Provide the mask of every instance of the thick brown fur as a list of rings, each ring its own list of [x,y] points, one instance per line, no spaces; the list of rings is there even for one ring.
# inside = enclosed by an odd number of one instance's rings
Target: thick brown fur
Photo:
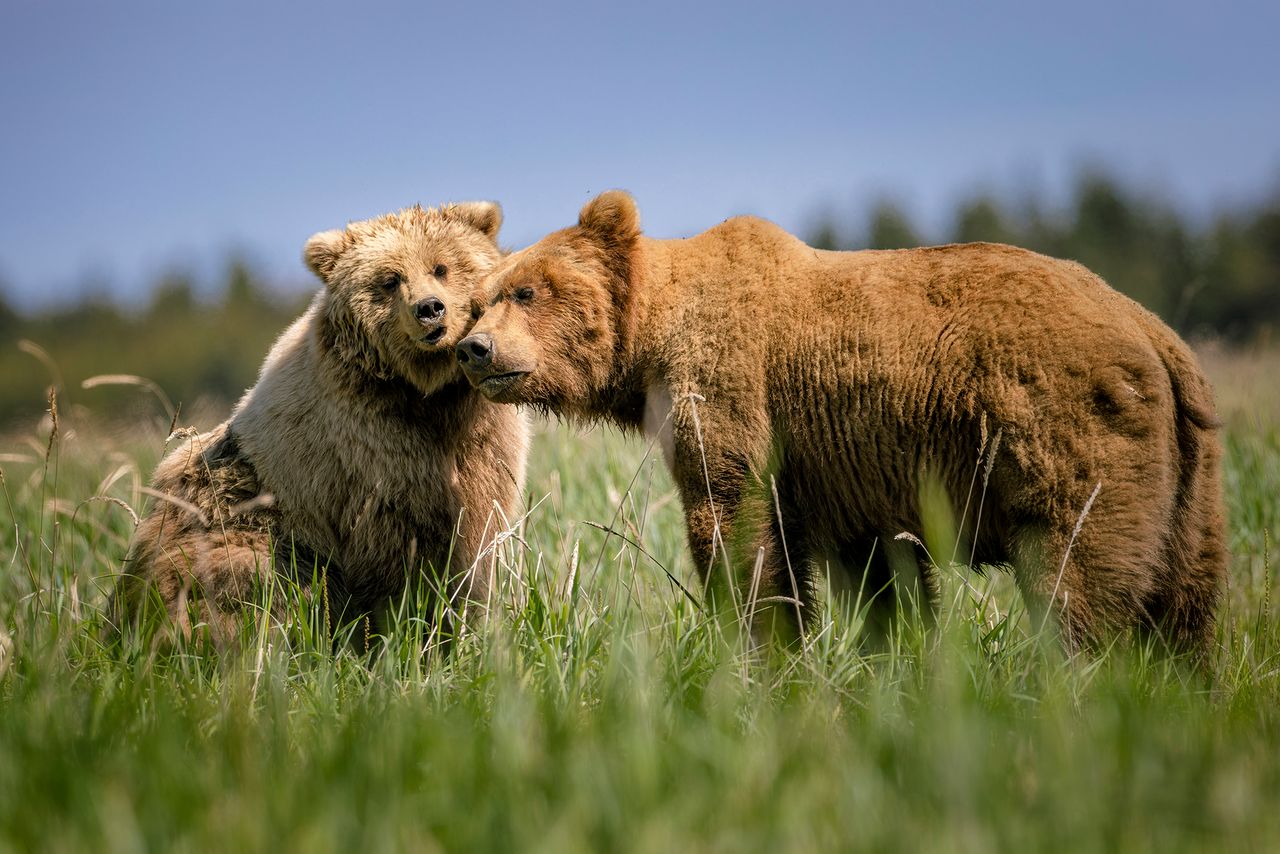
[[[465,602],[484,602],[490,581],[492,540],[517,515],[528,440],[526,418],[512,407],[496,406],[471,389],[458,371],[453,348],[472,323],[469,298],[476,284],[501,258],[495,241],[502,214],[492,203],[469,203],[433,209],[412,208],[313,236],[304,250],[306,263],[325,283],[308,310],[273,345],[255,386],[244,395],[227,422],[168,453],[156,471],[152,487],[161,494],[135,533],[116,600],[119,616],[136,617],[155,593],[168,616],[184,635],[203,625],[217,644],[232,640],[247,602],[279,572],[305,587],[314,577],[327,580],[332,620],[373,613],[394,602],[421,570],[433,571],[459,611]],[[413,307],[438,298],[430,320],[420,320]]]
[[[486,312],[458,350],[469,378],[494,401],[534,404],[575,419],[602,420],[659,436],[685,508],[689,542],[698,569],[711,572],[720,543],[749,542],[747,569],[764,549],[760,598],[799,595],[802,616],[812,607],[815,573],[828,566],[868,593],[893,585],[922,556],[895,534],[921,531],[920,495],[930,479],[946,488],[978,564],[1010,564],[1033,614],[1056,610],[1068,647],[1093,646],[1129,629],[1155,629],[1172,648],[1204,653],[1211,641],[1226,561],[1219,477],[1219,449],[1211,391],[1187,346],[1158,319],[1079,265],[1008,246],[980,243],[898,251],[817,251],[769,222],[741,216],[685,241],[643,238],[631,196],[614,190],[586,204],[577,223],[504,260],[487,280],[476,302]],[[972,510],[960,520],[981,453],[994,454],[977,531]],[[476,339],[490,346],[488,364],[462,358]],[[742,513],[748,496],[767,496],[768,512]]]

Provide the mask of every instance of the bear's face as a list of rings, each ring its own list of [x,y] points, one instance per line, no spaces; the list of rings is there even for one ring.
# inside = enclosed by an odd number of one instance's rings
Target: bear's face
[[[477,292],[476,307],[482,313],[471,332],[458,346],[458,359],[470,383],[493,401],[507,403],[532,403],[559,412],[573,412],[588,406],[610,377],[614,364],[616,344],[635,248],[640,236],[638,213],[629,194],[613,190],[594,199],[582,209],[577,225],[552,234],[525,250],[512,254],[489,275]]]
[[[455,345],[471,328],[471,292],[502,256],[495,241],[501,222],[501,209],[492,202],[473,202],[425,209],[418,206],[314,235],[303,250],[306,263],[327,285],[328,298],[320,330],[321,343],[347,365],[381,380],[400,376],[428,395],[457,375]]]

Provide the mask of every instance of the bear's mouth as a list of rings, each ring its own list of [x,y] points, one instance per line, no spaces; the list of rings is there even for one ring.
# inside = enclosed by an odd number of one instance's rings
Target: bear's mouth
[[[486,377],[479,382],[478,387],[487,397],[494,397],[510,390],[528,375],[530,371],[510,371]]]
[[[437,345],[445,336],[447,332],[447,328],[443,324],[420,338],[420,342],[433,346]]]

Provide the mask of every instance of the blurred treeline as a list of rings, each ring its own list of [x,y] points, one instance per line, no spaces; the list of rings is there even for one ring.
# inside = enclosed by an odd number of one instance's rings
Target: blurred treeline
[[[199,405],[224,408],[253,383],[270,344],[305,307],[313,291],[283,294],[267,285],[242,260],[233,260],[214,289],[184,274],[167,275],[155,283],[146,304],[127,309],[100,296],[24,318],[0,300],[0,406],[0,431],[21,428],[47,408],[47,387],[57,385],[60,410],[65,414],[82,405],[96,414],[123,419],[144,415],[164,417],[163,403],[140,387],[115,384],[83,389],[80,384],[87,378],[104,375],[133,375],[151,380],[189,417]],[[48,355],[47,361],[23,341],[34,343]]]
[[[1005,242],[1085,263],[1115,286],[1153,309],[1189,338],[1214,337],[1236,345],[1267,341],[1280,324],[1280,190],[1256,206],[1224,213],[1209,222],[1195,222],[1167,204],[1134,191],[1104,174],[1090,173],[1078,179],[1068,204],[1050,207],[1035,198],[1014,202],[995,196],[975,196],[958,206],[947,234],[921,233],[900,207],[888,200],[872,206],[866,218],[823,216],[805,238],[822,248],[899,248],[938,242],[983,240]],[[13,428],[42,412],[49,384],[59,384],[63,409],[81,404],[102,415],[129,417],[143,410],[156,415],[156,400],[129,386],[81,389],[83,379],[101,374],[132,374],[151,379],[188,413],[202,399],[224,408],[252,384],[270,343],[303,308],[311,293],[282,294],[267,287],[244,262],[232,262],[220,288],[199,287],[189,277],[169,276],[156,283],[145,306],[128,310],[101,297],[27,316],[19,315],[0,298],[0,429]],[[46,350],[56,371],[17,344],[25,338]]]
[[[1051,210],[1033,197],[1015,203],[993,196],[974,196],[958,206],[947,234],[921,234],[901,207],[887,198],[872,207],[862,229],[849,231],[833,216],[822,217],[808,236],[810,244],[827,249],[892,249],[947,242],[991,241],[1012,244],[1056,257],[1077,260],[1106,279],[1111,285],[1152,309],[1179,332],[1190,339],[1212,337],[1234,344],[1265,343],[1280,326],[1280,187],[1258,206],[1223,213],[1205,224],[1192,221],[1164,202],[1133,191],[1103,173],[1086,173],[1077,180],[1069,205]]]

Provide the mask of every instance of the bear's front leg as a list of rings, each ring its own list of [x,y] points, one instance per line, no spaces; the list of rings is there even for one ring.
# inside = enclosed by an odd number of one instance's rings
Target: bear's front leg
[[[699,406],[697,416],[676,410],[672,470],[682,499],[691,554],[709,595],[717,600],[717,608],[730,608],[752,624],[753,634],[779,634],[792,639],[802,630],[811,601],[801,554],[790,554],[786,546],[772,468],[770,431],[745,411],[732,416],[704,402],[690,401],[688,407]]]

